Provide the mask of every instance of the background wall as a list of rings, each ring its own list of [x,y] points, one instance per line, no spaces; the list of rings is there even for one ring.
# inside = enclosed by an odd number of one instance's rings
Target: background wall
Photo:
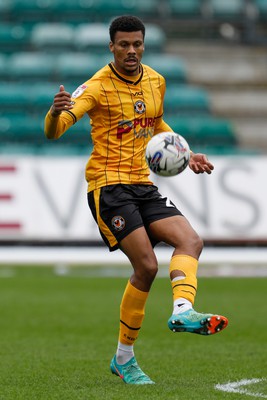
[[[84,179],[84,168],[87,158],[81,157],[53,158],[41,156],[39,157],[10,157],[2,158],[0,164],[0,195],[1,199],[0,222],[0,239],[39,241],[67,240],[94,242],[101,239],[87,204],[86,189],[86,183]],[[230,156],[226,157],[214,156],[210,158],[216,166],[212,175],[195,175],[189,168],[178,176],[170,178],[159,177],[153,174],[151,178],[159,188],[162,194],[172,200],[190,221],[194,227],[206,241],[219,240],[224,242],[237,241],[267,241],[267,211],[266,207],[267,187],[265,183],[265,172],[267,168],[267,156],[261,156],[240,157]]]

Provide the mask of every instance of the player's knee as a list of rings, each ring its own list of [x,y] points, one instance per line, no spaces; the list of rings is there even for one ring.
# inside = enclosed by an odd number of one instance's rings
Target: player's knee
[[[202,251],[204,246],[203,241],[198,235],[199,234],[194,233],[194,234],[189,237],[191,238],[188,238],[188,243],[190,247],[195,254],[196,257],[198,258],[200,255]]]
[[[153,281],[156,276],[158,271],[158,267],[157,262],[155,265],[151,265],[145,270],[145,274],[146,274],[148,279],[151,281]]]
[[[136,271],[135,271],[138,276],[144,281],[150,283],[154,280],[157,274],[158,270],[158,265],[157,261],[154,257],[152,258],[151,258],[147,256],[145,257],[144,257]]]

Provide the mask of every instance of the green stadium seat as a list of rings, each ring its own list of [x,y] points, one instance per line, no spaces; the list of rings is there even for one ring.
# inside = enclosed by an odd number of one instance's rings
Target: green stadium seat
[[[109,26],[105,24],[101,23],[91,23],[89,24],[81,24],[76,27],[74,34],[74,44],[78,51],[88,50],[98,53],[109,52]]]
[[[2,22],[0,25],[0,47],[2,52],[11,52],[26,49],[29,45],[29,32],[24,26],[19,24],[5,23]]]
[[[3,79],[8,75],[8,72],[7,63],[8,58],[5,54],[1,54],[0,52],[0,78]]]
[[[245,5],[243,0],[210,0],[212,15],[217,18],[238,18],[243,15],[244,11],[244,5]]]
[[[55,83],[51,84],[47,83],[45,84],[41,83],[32,83],[10,82],[8,83],[4,82],[0,82],[0,95],[1,111],[4,111],[8,113],[21,111],[25,111],[32,110],[32,112],[37,113],[41,111],[44,112],[49,108],[53,101],[53,97],[60,87]]]
[[[0,139],[1,143],[12,144],[17,144],[17,145],[22,143],[32,145],[36,145],[40,143],[39,136],[43,129],[43,124],[40,118],[32,117],[34,116],[18,115],[8,115],[0,116]]]
[[[52,14],[49,21],[58,21],[75,23],[88,22],[93,22],[96,17],[96,4],[98,0],[81,0],[77,1],[69,0],[54,0],[51,8]]]
[[[136,11],[135,6],[135,1],[112,0],[98,0],[95,4],[95,8],[97,12],[102,13],[103,17],[104,18],[108,18],[124,14],[131,14]]]
[[[74,43],[76,48],[81,51],[88,49],[96,52],[101,54],[109,52],[109,24],[103,23],[90,23],[88,24],[79,24],[76,28],[74,34]],[[145,40],[146,48],[146,52],[159,51],[163,51],[166,41],[166,36],[163,30],[158,26],[154,24],[146,24],[146,35]]]
[[[99,57],[95,56],[91,53],[87,54],[83,53],[66,53],[58,56],[56,70],[58,77],[63,80],[70,80],[77,83],[82,83],[90,78],[102,65]]]
[[[31,89],[29,92],[29,99],[32,111],[33,110],[44,110],[45,114],[47,114],[46,113],[50,107],[53,101],[54,95],[59,91],[59,87],[60,86],[55,83],[51,84],[48,83],[42,84],[35,83],[37,84],[31,85]]]
[[[162,4],[162,0],[136,0],[132,1],[134,2],[135,10],[136,15],[143,17],[150,17],[148,18],[155,17],[160,17],[161,6]]]
[[[19,85],[16,83],[11,83],[1,82],[0,85],[0,95],[1,111],[6,110],[4,111],[12,110],[15,108],[21,109],[20,108],[28,107],[30,105],[29,98],[30,100],[29,94],[29,90],[31,90],[31,86]]]
[[[92,145],[90,133],[91,131],[89,118],[84,117],[73,126],[59,140],[53,141],[48,141],[44,134],[44,121],[45,113],[42,115],[36,115],[28,113],[21,114],[8,114],[0,115],[0,142],[7,145],[17,145],[21,144],[23,145],[28,144],[31,146],[42,146],[52,142],[59,146],[61,142],[61,145],[90,146]]]
[[[191,147],[198,146],[210,145],[215,146],[234,146],[238,145],[237,140],[233,126],[230,121],[209,116],[207,117],[203,116],[191,117],[180,117],[166,116],[165,119],[166,121],[171,127],[175,132],[179,133],[187,139]]]
[[[161,29],[158,25],[152,24],[146,24],[146,31],[145,38],[146,52],[157,52],[155,51],[161,52],[163,51],[166,43],[166,37],[165,33],[162,28]]]
[[[23,52],[21,53],[15,53],[9,57],[8,63],[8,67],[10,78],[17,80],[27,79],[32,81],[41,79],[46,80],[52,80],[54,76],[55,68],[55,64],[56,60],[52,55],[48,55],[44,53]]]
[[[160,54],[146,54],[145,52],[142,62],[148,65],[164,76],[167,81],[174,83],[182,83],[186,82],[187,78],[186,70],[185,65],[182,59],[176,55],[164,54],[158,55]]]
[[[159,15],[159,0],[131,0],[127,1],[123,0],[98,0],[93,3],[93,8],[98,18],[96,19],[108,22],[113,18],[120,15],[127,15],[125,14],[137,15],[141,17],[148,16],[152,16]]]
[[[169,7],[171,15],[175,16],[177,18],[183,18],[185,17],[190,18],[201,15],[201,1],[199,0],[169,0]]]
[[[12,155],[35,155],[38,149],[38,147],[27,144],[21,145],[23,144],[8,143],[8,144],[1,142],[0,151],[0,155],[5,155],[3,156]],[[1,134],[0,132],[0,136],[1,138]]]
[[[53,6],[54,0],[12,0],[11,5],[12,18],[22,22],[36,22],[48,20],[53,16]]]
[[[44,11],[51,8],[53,4],[54,0],[47,0],[43,1],[37,0],[12,0],[11,5],[11,9],[12,7],[13,11],[25,12],[25,13],[37,10]]]
[[[45,50],[72,49],[73,45],[74,32],[73,27],[68,24],[60,23],[38,23],[34,25],[31,34],[31,43],[33,47],[38,50]]]
[[[267,15],[267,1],[265,0],[255,0],[255,4],[259,13],[259,18],[261,19],[265,19],[266,21]]]
[[[10,11],[12,7],[12,1],[10,0],[0,0],[0,14],[3,18],[3,21]]]
[[[186,84],[182,85],[168,85],[165,96],[164,109],[165,114],[173,114],[180,115],[186,113],[209,113],[210,109],[210,103],[208,93],[203,88],[193,87]]]

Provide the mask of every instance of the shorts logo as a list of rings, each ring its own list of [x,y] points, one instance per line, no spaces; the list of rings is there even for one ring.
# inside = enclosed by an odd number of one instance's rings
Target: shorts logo
[[[121,231],[125,226],[125,221],[123,217],[119,216],[114,216],[116,217],[113,217],[111,222],[113,227],[116,231]]]
[[[136,102],[134,106],[134,108],[135,112],[139,114],[143,114],[145,112],[146,108],[145,103],[142,101],[140,100]]]

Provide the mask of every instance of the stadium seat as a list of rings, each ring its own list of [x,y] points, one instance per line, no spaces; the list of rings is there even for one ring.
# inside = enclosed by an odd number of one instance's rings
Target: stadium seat
[[[37,22],[49,20],[53,17],[53,6],[54,0],[11,0],[11,5],[12,17],[19,21],[24,23],[27,22]]]
[[[61,22],[59,21],[65,22],[74,23],[73,24],[85,22],[93,22],[96,18],[96,4],[98,0],[81,0],[77,1],[69,0],[54,0],[52,6],[51,5],[52,14],[49,21]]]
[[[35,146],[31,146],[29,143],[24,145],[20,143],[19,144],[15,143],[5,143],[3,138],[1,142],[0,151],[0,155],[8,156],[9,155],[24,155],[22,156],[29,155],[35,155],[38,149],[39,148]],[[0,133],[0,139],[1,137],[1,131]]]
[[[59,90],[59,85],[56,83],[51,84],[47,83],[43,83],[39,84],[40,83],[36,83],[33,85],[31,85],[31,89],[29,92],[29,100],[31,105],[31,109],[36,110],[36,112],[39,110],[44,110],[44,116],[50,107],[53,101],[54,96]]]
[[[22,24],[3,23],[3,21],[0,25],[0,47],[2,52],[11,52],[26,49],[29,45],[29,32]]]
[[[259,18],[261,19],[265,19],[266,21],[267,17],[267,1],[265,0],[255,0],[255,4],[257,8],[259,13]]]
[[[7,76],[8,72],[7,63],[8,58],[5,54],[1,54],[0,52],[0,78],[3,79]]]
[[[45,84],[41,82],[37,83],[13,82],[0,82],[0,95],[1,111],[4,111],[8,113],[11,112],[15,113],[21,111],[26,112],[30,110],[34,113],[42,112],[45,113],[48,109],[52,102],[55,94],[59,88],[56,83],[50,84],[46,82]]]
[[[60,23],[39,23],[34,25],[31,34],[31,43],[33,47],[38,50],[46,50],[71,49],[73,45],[74,32],[72,27],[68,24]]]
[[[8,115],[0,116],[0,141],[7,144],[18,144],[22,143],[27,144],[27,143],[35,145],[39,144],[40,142],[39,138],[40,134],[43,130],[43,123],[40,118],[38,118],[28,115],[17,115]]]
[[[146,30],[145,39],[146,51],[147,53],[152,52],[156,52],[156,51],[160,52],[164,51],[164,49],[166,42],[166,37],[165,33],[162,28],[157,25],[153,24],[146,24]]]
[[[179,115],[186,113],[194,114],[205,113],[209,113],[210,109],[210,105],[208,93],[202,88],[194,87],[193,87],[186,84],[182,85],[168,85],[165,96],[164,109],[165,114],[174,114]]]
[[[0,0],[0,14],[3,19],[4,20],[6,16],[7,16],[11,9],[12,5],[11,0]]]
[[[162,0],[134,0],[135,10],[136,15],[140,16],[141,18],[144,17],[150,17],[148,18],[155,17],[161,17],[161,12],[160,14],[162,4]]]
[[[210,0],[211,11],[213,16],[217,18],[238,18],[243,15],[244,11],[244,5],[245,5],[243,0]]]
[[[183,17],[191,18],[196,16],[200,16],[201,12],[201,1],[199,0],[169,0],[169,7],[171,15],[173,15],[177,18],[185,18]]]
[[[145,52],[142,62],[148,65],[164,76],[167,81],[174,83],[183,83],[187,80],[185,64],[181,58],[177,56],[168,54],[146,54]]]
[[[88,49],[96,52],[102,54],[109,51],[109,25],[104,23],[91,23],[87,24],[80,24],[76,27],[74,35],[74,43],[77,49],[81,51],[85,49]],[[166,36],[162,28],[154,24],[146,24],[146,38],[145,36],[146,50],[147,52],[158,51],[162,51],[164,48],[166,40]]]
[[[19,145],[20,144],[24,145],[28,144],[31,146],[38,146],[47,145],[48,140],[44,134],[44,121],[45,113],[42,115],[36,115],[28,113],[21,114],[8,114],[0,115],[0,143]],[[59,143],[67,145],[72,144],[76,146],[88,146],[92,144],[90,134],[91,130],[89,118],[85,116],[73,126],[64,135],[64,141],[63,137],[53,143]]]
[[[109,51],[109,26],[105,24],[101,23],[93,23],[89,24],[81,24],[76,27],[74,34],[74,44],[79,51],[88,50],[93,51],[99,53],[101,53]]]
[[[58,56],[56,70],[58,77],[63,80],[69,80],[73,83],[82,83],[90,78],[102,65],[99,57],[91,53],[87,54],[83,53],[66,53]]]
[[[131,14],[140,16],[141,18],[145,16],[153,16],[158,15],[159,11],[158,7],[159,3],[159,0],[131,0],[127,1],[123,0],[98,0],[94,2],[93,7],[98,18],[97,19],[102,21],[109,22],[113,18],[120,15]]]
[[[53,79],[54,74],[55,70],[55,59],[52,55],[48,55],[44,53],[24,52],[20,53],[15,53],[11,55],[8,61],[8,67],[10,78],[17,80],[27,79],[32,81],[41,79],[46,80]]]
[[[0,96],[1,110],[4,111],[13,110],[16,108],[20,109],[21,108],[27,107],[30,105],[29,98],[30,100],[29,91],[32,87],[24,85],[19,85],[16,83],[11,83],[1,82],[0,85]]]
[[[190,146],[202,146],[206,145],[219,146],[235,146],[238,144],[232,124],[228,120],[215,118],[210,116],[206,117],[203,116],[199,117],[179,117],[167,116],[164,118],[174,131],[184,136],[189,142]]]

